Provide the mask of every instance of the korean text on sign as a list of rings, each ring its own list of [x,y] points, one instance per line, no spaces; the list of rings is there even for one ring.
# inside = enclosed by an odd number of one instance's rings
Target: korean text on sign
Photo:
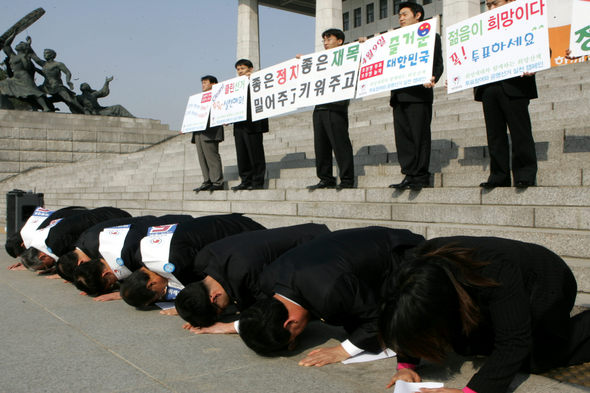
[[[307,55],[301,57],[301,76],[297,92],[297,99],[300,107],[304,107],[354,98],[355,94],[355,85],[360,58],[360,43],[352,43],[335,48]]]
[[[211,118],[210,125],[215,126],[243,121],[247,119],[247,96],[249,81],[247,76],[238,77],[213,85],[212,90]]]
[[[525,72],[536,72],[550,67],[547,9],[546,0],[520,0],[494,9],[448,27],[446,31],[447,55],[446,64],[449,93],[455,92],[485,84],[522,75]]]
[[[211,92],[200,93],[189,97],[181,129],[181,133],[185,133],[197,131],[202,131],[206,129],[207,123],[209,116],[211,105]]]
[[[572,11],[572,18],[570,38],[570,44],[569,46],[573,56],[577,57],[586,55],[590,55],[590,1],[584,0],[573,0]]]
[[[439,19],[435,18],[395,30],[373,38],[362,44],[361,48],[362,54],[359,75],[357,85],[357,98],[363,97],[384,91],[422,84],[429,81],[432,75],[435,39]]]
[[[261,70],[252,74],[250,81],[252,121],[270,117],[287,113],[298,109],[298,101],[297,101],[299,82],[301,78],[301,61],[298,59],[293,59]]]

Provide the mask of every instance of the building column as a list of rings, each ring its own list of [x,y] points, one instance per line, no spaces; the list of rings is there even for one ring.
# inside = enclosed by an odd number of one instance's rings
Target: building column
[[[445,33],[446,27],[481,13],[480,8],[480,0],[443,0],[443,6],[440,30],[440,33],[442,40],[443,61],[446,67],[446,57]],[[444,86],[444,82],[446,79],[446,68],[437,86]]]
[[[480,12],[480,0],[443,0],[443,13],[442,11],[443,18],[442,35],[446,27],[479,14]]]
[[[260,54],[259,31],[258,0],[238,0],[238,14],[237,37],[237,59],[248,59],[253,63],[255,71],[256,70],[260,69]]]
[[[343,25],[342,16],[342,0],[316,0],[315,29],[315,51],[319,51],[324,50],[321,35],[326,29],[335,28],[342,29]]]

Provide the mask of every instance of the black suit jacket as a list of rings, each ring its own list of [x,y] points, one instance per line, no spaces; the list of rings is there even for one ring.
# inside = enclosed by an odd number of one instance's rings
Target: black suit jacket
[[[90,210],[82,210],[77,214],[64,218],[52,228],[50,229],[45,242],[50,251],[59,257],[70,251],[74,250],[75,244],[80,235],[87,229],[100,222],[116,218],[130,218],[130,214],[120,209],[112,207],[102,207]]]
[[[37,229],[42,229],[46,227],[54,220],[71,216],[78,214],[84,211],[88,211],[88,209],[84,207],[76,206],[71,206],[69,207],[62,208],[55,211],[42,222]]]
[[[245,130],[249,134],[261,133],[265,133],[269,131],[269,126],[268,119],[263,119],[256,121],[252,121],[251,107],[250,98],[250,93],[248,89],[247,98],[247,119],[240,122],[234,123],[234,133],[236,128]]]
[[[452,347],[458,353],[464,355],[489,355],[485,363],[466,386],[479,393],[505,392],[518,370],[545,369],[557,366],[563,359],[558,354],[563,352],[570,338],[570,312],[575,300],[577,288],[574,276],[564,261],[551,251],[539,245],[501,238],[456,236],[429,240],[423,245],[431,250],[450,244],[475,250],[475,259],[490,263],[477,271],[480,275],[491,278],[500,285],[493,287],[464,287],[481,311],[482,320],[473,332],[466,336],[460,330],[452,332]]]
[[[198,133],[204,135],[206,141],[213,141],[222,142],[224,139],[224,130],[223,126],[210,127],[210,118],[207,124],[207,128],[203,131],[197,131],[192,133],[191,143],[195,144],[195,135]]]
[[[272,262],[285,252],[311,240],[319,235],[330,232],[326,225],[312,223],[264,230],[251,231],[229,236],[208,245],[201,250],[195,258],[194,269],[196,273],[204,273],[219,282],[239,310],[243,310],[253,304],[261,295],[259,276],[264,266]]]
[[[260,277],[261,287],[268,297],[278,293],[299,304],[306,309],[314,316],[329,324],[341,326],[350,334],[349,339],[356,347],[373,352],[379,352],[381,348],[378,338],[378,319],[382,283],[396,269],[404,251],[422,242],[424,238],[409,231],[379,227],[362,228],[342,230],[318,236],[313,240],[290,250],[269,265],[265,266]]]
[[[184,285],[197,281],[203,278],[203,273],[193,271],[194,258],[197,254],[204,246],[228,236],[247,231],[265,229],[265,227],[257,223],[251,219],[240,214],[235,214],[206,216],[200,217],[184,222],[179,223],[174,232],[170,243],[169,262],[173,264],[175,268],[172,274]],[[141,248],[137,248],[136,259],[141,260]]]
[[[391,91],[390,102],[390,107],[395,107],[398,102],[422,102],[433,103],[433,88],[427,88],[420,84],[421,85],[412,86]],[[435,38],[435,42],[432,75],[435,76],[435,82],[438,82],[444,70],[441,46],[441,36],[437,33]]]
[[[532,76],[516,77],[500,81],[493,83],[502,85],[504,92],[508,97],[515,98],[524,98],[533,99],[538,98],[535,75]],[[484,89],[492,84],[487,84],[485,85],[474,87],[474,95],[475,101],[482,101],[482,97]]]

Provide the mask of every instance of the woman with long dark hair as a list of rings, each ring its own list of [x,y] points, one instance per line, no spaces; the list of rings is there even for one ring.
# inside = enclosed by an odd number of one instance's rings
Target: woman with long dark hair
[[[391,387],[397,379],[417,383],[421,378],[414,370],[420,358],[436,362],[441,362],[450,349],[462,355],[488,355],[486,362],[463,389],[423,389],[422,392],[466,392],[470,393],[505,392],[517,371],[540,372],[556,367],[571,365],[590,361],[590,309],[570,319],[577,291],[576,281],[570,269],[560,257],[542,246],[507,239],[487,237],[448,237],[428,240],[418,249],[412,259],[407,261],[390,284],[380,319],[380,329],[386,343],[398,352],[398,370],[390,382]]]

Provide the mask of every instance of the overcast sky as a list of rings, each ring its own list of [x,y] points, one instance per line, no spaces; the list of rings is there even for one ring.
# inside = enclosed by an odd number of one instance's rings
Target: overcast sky
[[[122,104],[135,116],[160,120],[176,130],[180,128],[188,96],[200,92],[200,76],[213,73],[221,81],[235,76],[237,21],[237,0],[83,0],[4,0],[0,12],[0,35],[26,14],[39,7],[45,8],[45,15],[15,39],[13,46],[30,34],[33,48],[41,57],[45,47],[57,50],[57,60],[63,62],[72,72],[75,89],[78,94],[80,83],[87,82],[95,89],[101,88],[106,76],[114,76],[110,96],[100,100],[102,105]],[[314,18],[260,6],[261,67],[266,67],[286,60],[298,53],[310,53],[314,51]],[[37,75],[37,83],[41,85],[43,78]]]

